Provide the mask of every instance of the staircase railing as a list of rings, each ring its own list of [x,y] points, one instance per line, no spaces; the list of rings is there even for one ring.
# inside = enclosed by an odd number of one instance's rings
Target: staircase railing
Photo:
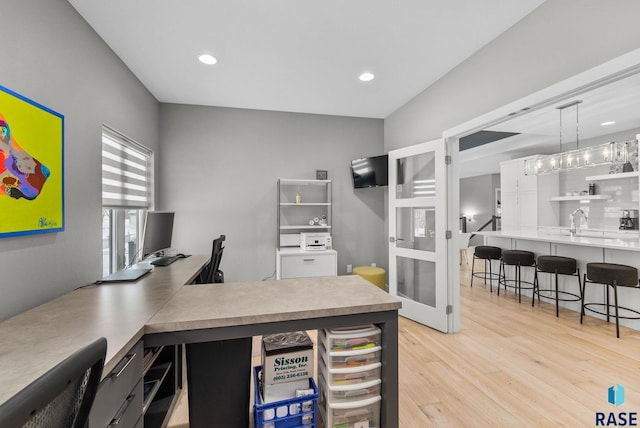
[[[491,230],[496,232],[497,228],[497,221],[502,219],[500,218],[502,217],[498,216],[492,215],[491,219],[489,220],[479,228],[476,232],[482,231],[483,230],[490,225],[491,225]],[[470,237],[470,239],[473,239],[476,235],[474,232]],[[466,229],[465,231],[462,232],[466,232]]]

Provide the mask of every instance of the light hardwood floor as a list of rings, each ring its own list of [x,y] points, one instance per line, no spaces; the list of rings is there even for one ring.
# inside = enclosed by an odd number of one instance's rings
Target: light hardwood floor
[[[400,428],[433,427],[574,427],[595,426],[596,412],[640,412],[640,332],[621,327],[621,339],[615,338],[615,325],[588,317],[582,326],[579,322],[579,313],[561,309],[560,317],[556,319],[554,306],[546,304],[532,308],[528,299],[519,305],[512,292],[498,296],[479,282],[474,281],[474,288],[468,286],[469,271],[461,270],[461,332],[457,334],[443,334],[403,318],[399,322],[399,352]],[[615,383],[625,387],[626,402],[617,408],[607,402],[607,389]],[[187,428],[186,404],[179,405],[169,426],[173,428]]]

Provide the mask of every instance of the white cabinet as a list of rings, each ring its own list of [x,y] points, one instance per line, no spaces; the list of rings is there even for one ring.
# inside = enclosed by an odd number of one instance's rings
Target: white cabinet
[[[306,251],[298,248],[281,248],[276,251],[276,279],[301,278],[308,277],[337,276],[337,252],[333,250]]]
[[[551,174],[540,176],[526,173],[525,168],[526,160],[535,158],[535,156],[502,162],[500,166],[501,176],[501,204],[502,214],[501,223],[503,231],[519,231],[536,230],[539,225],[556,225],[558,221],[558,207],[551,204],[551,195],[557,195],[558,189],[558,174]]]
[[[537,176],[532,174],[529,175],[525,173],[525,161],[531,158],[523,158],[501,162],[500,166],[501,178],[501,192],[516,192],[537,191]]]

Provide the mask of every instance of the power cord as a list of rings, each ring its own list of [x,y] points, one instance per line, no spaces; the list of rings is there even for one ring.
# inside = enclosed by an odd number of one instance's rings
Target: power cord
[[[276,274],[276,273],[275,269],[272,274],[262,279],[262,281],[264,281],[274,278]]]

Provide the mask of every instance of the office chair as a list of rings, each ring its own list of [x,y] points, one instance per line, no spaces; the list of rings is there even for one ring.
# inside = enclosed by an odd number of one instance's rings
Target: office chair
[[[106,354],[107,342],[105,338],[101,338],[74,353],[12,397],[0,406],[0,426],[4,428],[17,428],[21,427],[38,428],[82,428],[86,426],[90,411],[100,382]]]
[[[218,269],[220,265],[224,248],[222,243],[226,240],[226,235],[220,235],[220,237],[213,240],[212,253],[211,260],[209,264],[202,273],[200,283],[224,283],[224,273]]]

